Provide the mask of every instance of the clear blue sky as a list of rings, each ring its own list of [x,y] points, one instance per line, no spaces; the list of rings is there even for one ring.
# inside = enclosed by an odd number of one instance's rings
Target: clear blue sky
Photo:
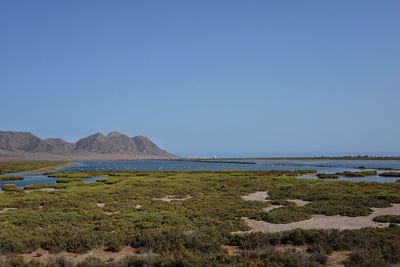
[[[400,155],[400,1],[350,1],[346,0],[324,1],[316,0],[294,1],[222,1],[92,1],[0,1],[0,130],[30,131],[43,138],[60,137],[70,142],[98,131],[106,133],[115,130],[131,135],[146,135],[164,148],[177,155],[261,156],[369,154],[374,155]]]

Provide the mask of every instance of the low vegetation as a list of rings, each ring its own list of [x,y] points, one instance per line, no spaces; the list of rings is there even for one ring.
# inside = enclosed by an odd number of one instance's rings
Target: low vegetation
[[[52,169],[59,167],[71,165],[67,162],[47,161],[2,161],[4,162],[0,162],[0,174],[19,172],[30,171],[49,171]]]
[[[400,215],[384,215],[376,217],[373,220],[377,222],[388,223],[393,223],[400,224]]]
[[[400,172],[382,172],[384,173],[380,173],[379,176],[384,177],[400,177]]]
[[[261,212],[255,216],[251,216],[250,218],[254,219],[263,220],[272,223],[278,224],[295,222],[309,219],[311,218],[311,214],[303,207],[297,207],[293,205],[291,205],[287,207],[283,207],[274,209],[267,213],[265,212]]]
[[[255,233],[244,235],[233,235],[229,237],[229,244],[235,246],[239,246],[243,254],[252,259],[252,262],[262,262],[266,258],[270,258],[269,262],[270,266],[318,266],[325,264],[327,256],[333,251],[352,251],[349,257],[345,263],[346,266],[389,266],[400,261],[400,226],[393,226],[381,229],[373,228],[369,228],[358,230],[346,230],[342,231],[334,230],[294,230],[282,233]],[[306,252],[302,253],[303,261],[293,258],[294,254],[286,254],[285,257],[280,256],[276,257],[276,251],[272,248],[284,245],[306,246],[308,248]]]
[[[70,183],[79,182],[83,182],[81,178],[60,178],[56,180],[56,183]]]
[[[67,188],[67,185],[62,183],[58,183],[60,184],[34,184],[28,185],[24,187],[24,190],[31,190],[46,189],[50,188],[55,189],[63,189]]]
[[[0,176],[0,181],[7,181],[24,180],[24,177],[20,176],[4,175],[5,176]]]
[[[3,184],[2,186],[1,184],[1,188],[4,192],[5,191],[11,192],[18,191],[18,189],[16,185],[14,184]]]
[[[377,175],[377,171],[372,170],[370,171],[358,171],[352,172],[348,171],[342,172],[337,172],[336,175],[341,176],[353,178],[351,177],[360,177],[373,176]]]
[[[273,171],[169,172],[86,172],[87,176],[109,175],[107,179],[87,184],[74,179],[81,178],[83,173],[56,177],[73,181],[47,185],[31,185],[24,188],[29,190],[45,188],[63,189],[50,192],[32,192],[28,194],[18,191],[0,193],[0,208],[18,208],[12,212],[0,214],[0,254],[7,255],[31,252],[39,248],[54,252],[65,251],[77,253],[88,251],[104,245],[109,251],[118,251],[126,245],[157,254],[155,258],[131,257],[119,262],[100,263],[97,259],[89,259],[80,266],[319,266],[325,264],[332,251],[352,250],[347,266],[373,266],[373,260],[383,266],[400,263],[400,227],[395,225],[387,228],[337,231],[298,230],[272,234],[253,233],[235,234],[231,232],[250,230],[240,217],[249,217],[282,223],[307,219],[314,214],[359,216],[371,214],[371,207],[388,207],[392,203],[400,203],[400,184],[357,183],[296,179],[298,172]],[[262,212],[270,203],[253,201],[244,201],[241,197],[258,191],[268,191],[272,203],[285,206],[268,212]],[[277,249],[281,244],[306,245],[307,251],[284,251]],[[9,258],[3,262],[3,266],[24,266],[20,258]],[[154,200],[166,196],[179,198],[192,197],[184,201],[165,202]],[[222,245],[240,246],[237,255],[229,255]],[[310,201],[306,206],[298,207],[289,199],[299,199]],[[61,260],[50,266],[70,266]]]
[[[90,178],[94,176],[95,175],[85,172],[55,172],[53,173],[47,173],[45,174],[49,177],[56,178]]]
[[[340,176],[336,174],[331,173],[327,174],[329,173],[318,173],[316,176],[320,179],[338,179]]]

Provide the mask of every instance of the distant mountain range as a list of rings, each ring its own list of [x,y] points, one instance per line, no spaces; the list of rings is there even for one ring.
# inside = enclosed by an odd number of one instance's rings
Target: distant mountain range
[[[158,159],[175,158],[177,157],[161,149],[148,138],[143,136],[130,137],[118,132],[112,132],[107,135],[101,133],[97,133],[81,139],[75,143],[69,143],[59,138],[49,138],[43,140],[29,132],[0,131],[0,159],[45,159],[64,160],[68,159],[73,160],[103,160],[126,159]]]

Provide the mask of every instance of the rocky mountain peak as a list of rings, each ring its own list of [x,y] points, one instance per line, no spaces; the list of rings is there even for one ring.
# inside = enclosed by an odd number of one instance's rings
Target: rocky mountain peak
[[[101,156],[102,159],[135,158],[169,158],[174,156],[161,149],[148,138],[143,136],[130,137],[121,133],[114,131],[110,132],[107,136],[99,132],[81,139],[75,143],[69,143],[59,138],[49,138],[43,140],[36,136],[28,132],[8,132],[0,131],[0,149],[1,153],[8,152],[14,154],[22,155],[25,153],[48,154],[48,158],[51,159],[51,155],[64,156],[70,158],[75,158],[77,157],[87,159],[98,158]]]
[[[110,132],[107,136],[108,137],[120,137],[122,134],[120,132],[116,131],[114,131]]]

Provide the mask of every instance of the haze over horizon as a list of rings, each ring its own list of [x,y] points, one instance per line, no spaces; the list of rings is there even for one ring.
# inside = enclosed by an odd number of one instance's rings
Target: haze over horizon
[[[4,1],[0,3],[0,91],[2,100],[0,106],[0,131],[28,131],[42,138],[59,137],[70,142],[97,132],[119,131],[130,136],[141,135],[147,136],[163,149],[180,156],[215,156],[240,157],[275,156],[400,155],[400,127],[398,123],[400,92],[400,15],[400,1],[338,1],[274,2],[214,1],[188,2],[183,1],[103,2]]]

